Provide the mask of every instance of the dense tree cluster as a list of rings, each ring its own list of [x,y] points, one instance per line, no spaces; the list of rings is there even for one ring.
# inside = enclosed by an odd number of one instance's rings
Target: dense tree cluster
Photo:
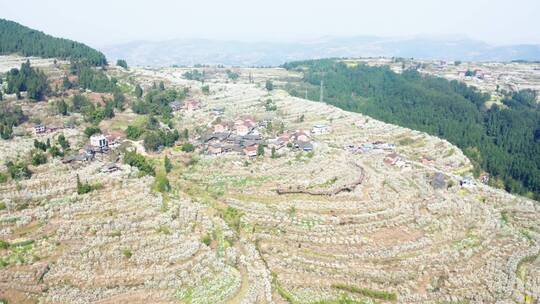
[[[324,78],[324,101],[346,110],[361,112],[384,121],[429,133],[448,140],[462,149],[475,165],[477,175],[482,168],[493,176],[492,181],[503,184],[507,190],[540,199],[540,113],[534,92],[530,91],[522,91],[507,95],[503,102],[508,107],[502,108],[494,106],[487,110],[485,103],[491,97],[456,81],[449,81],[442,78],[422,75],[412,69],[399,74],[394,73],[387,67],[371,67],[364,65],[349,67],[335,60],[327,59],[284,64],[286,68],[303,70],[305,83],[300,91],[298,87],[288,86],[289,91],[294,95],[304,97],[304,89],[308,90],[308,99],[319,100],[318,86]]]
[[[95,104],[89,101],[85,96],[78,94],[74,95],[72,99],[71,107],[69,108],[71,112],[82,113],[86,121],[94,124],[98,124],[103,120],[112,118],[115,116],[114,109],[122,110],[125,99],[124,95],[119,92],[114,94],[112,100],[105,100],[105,105],[103,106],[100,104]],[[64,106],[61,104],[56,104],[59,112],[64,110]]]
[[[128,66],[126,60],[122,59],[118,59],[116,64],[118,64],[116,65],[125,68],[123,69],[128,69]]]
[[[29,28],[12,21],[0,19],[0,54],[7,54],[18,53],[24,56],[35,56],[47,58],[56,58],[80,60],[94,66],[103,65],[107,64],[105,56],[100,52],[81,43],[66,39],[57,38]]]
[[[146,132],[144,139],[144,145],[145,149],[152,151],[156,151],[162,147],[169,147],[173,146],[176,141],[180,138],[179,132],[177,130],[171,131],[157,130],[159,131],[154,131]]]
[[[128,139],[134,140],[138,140],[144,132],[145,131],[141,128],[136,126],[130,125],[129,125],[126,130],[126,135]]]
[[[198,69],[194,69],[194,70],[186,72],[183,75],[186,79],[191,80],[204,81],[205,75],[204,69],[201,73]]]
[[[153,87],[148,90],[143,100],[138,100],[132,104],[132,108],[135,113],[142,114],[146,114],[161,115],[166,121],[172,117],[172,110],[170,103],[176,100],[181,100],[185,99],[187,92],[186,90],[179,91],[172,89],[167,89],[163,86],[154,85]],[[142,96],[142,89],[141,94]]]
[[[78,86],[83,89],[88,89],[95,92],[113,92],[118,89],[117,86],[117,79],[113,77],[109,78],[104,71],[100,68],[93,67],[88,65],[83,62],[79,61],[74,61],[71,63],[70,70],[71,74],[76,75],[79,83],[69,83],[64,82],[64,88],[69,89],[65,86],[68,84],[69,88]]]
[[[99,127],[95,126],[90,126],[85,128],[84,133],[87,137],[90,137],[95,134],[99,134],[102,133]]]
[[[8,172],[12,179],[17,180],[30,178],[32,174],[32,173],[29,169],[27,163],[20,161],[16,162],[8,161],[6,165]]]
[[[63,134],[61,134],[58,139],[58,144],[63,148],[61,149],[56,145],[55,144],[51,144],[50,139],[46,139],[48,140],[46,142],[42,142],[36,139],[34,139],[34,143],[35,151],[40,151],[47,152],[47,150],[52,157],[59,157],[64,156],[65,152],[69,149],[69,144],[65,138]],[[35,166],[34,161],[34,156],[36,155],[32,155],[32,162]]]
[[[129,151],[125,153],[124,158],[124,163],[125,163],[131,166],[136,167],[144,174],[153,175],[155,175],[155,169],[151,162],[142,155],[139,154],[134,151]]]
[[[226,71],[227,77],[233,81],[236,81],[239,77],[240,76],[239,73],[232,71],[228,69]]]
[[[9,106],[4,104],[0,104],[0,138],[7,140],[11,138],[13,131],[13,127],[17,126],[24,122],[28,118],[24,114],[20,106]]]
[[[42,100],[49,91],[49,88],[46,75],[41,71],[32,67],[31,67],[29,59],[26,62],[22,64],[20,69],[11,69],[7,74],[7,88],[6,92],[9,94],[16,94],[20,98],[20,92],[27,92],[29,98],[36,100]]]
[[[36,150],[32,152],[31,157],[31,162],[33,166],[38,166],[47,162],[47,155],[42,152],[38,150]]]

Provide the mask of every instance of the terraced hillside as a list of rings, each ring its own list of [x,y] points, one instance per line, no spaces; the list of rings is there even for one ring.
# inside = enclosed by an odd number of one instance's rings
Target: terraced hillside
[[[279,69],[241,69],[237,82],[227,80],[224,69],[205,69],[209,95],[201,93],[201,83],[183,78],[184,69],[149,70],[133,68],[129,71],[111,70],[126,86],[135,82],[147,86],[163,80],[167,87],[191,87],[190,94],[200,102],[200,110],[174,113],[173,128],[190,130],[195,152],[183,152],[178,147],[166,148],[160,152],[143,151],[141,142],[130,142],[158,165],[166,154],[174,166],[168,176],[172,190],[164,193],[155,190],[155,177],[141,176],[136,168],[119,163],[120,171],[104,174],[100,168],[115,159],[105,158],[73,165],[56,160],[35,168],[31,179],[0,183],[0,198],[6,206],[0,211],[0,237],[3,241],[0,251],[0,297],[15,303],[235,303],[403,303],[531,303],[540,298],[540,206],[535,202],[491,188],[478,181],[463,182],[472,165],[461,151],[447,142],[419,132],[387,124],[359,114],[349,113],[327,105],[292,97],[280,90],[268,92],[264,88],[264,81],[298,76]],[[268,146],[262,155],[251,157],[232,152],[209,156],[201,139],[216,121],[215,108],[223,108],[218,120],[229,121],[248,116],[267,125],[257,128],[269,143],[274,133],[269,126],[282,125],[285,130],[310,130],[316,125],[327,125],[328,133],[310,135],[313,151],[302,151],[286,146],[273,152]],[[12,144],[17,140],[17,153],[27,153],[32,147],[33,135],[27,134],[10,141],[0,141],[1,158],[16,157]],[[141,116],[129,110],[102,124],[102,128],[125,128],[128,121],[137,121]],[[92,184],[100,183],[99,189],[86,194],[77,194],[76,175]],[[73,143],[84,143],[80,129],[67,134]],[[41,104],[28,104],[24,111],[30,113]],[[357,147],[374,142],[376,147],[362,150]],[[268,98],[276,108],[268,108]]]

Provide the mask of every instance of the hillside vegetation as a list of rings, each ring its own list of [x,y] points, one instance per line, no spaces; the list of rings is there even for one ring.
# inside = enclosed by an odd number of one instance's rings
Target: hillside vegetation
[[[494,106],[487,110],[483,104],[491,97],[459,82],[436,77],[422,75],[413,69],[400,74],[395,73],[387,67],[373,67],[362,65],[351,67],[336,60],[328,59],[287,63],[284,68],[304,71],[304,83],[299,85],[290,84],[286,87],[292,95],[303,97],[307,93],[308,98],[314,100],[319,98],[319,83],[324,78],[324,101],[346,110],[364,113],[383,121],[418,130],[443,138],[460,147],[476,166],[475,174],[479,174],[482,169],[496,177],[491,179],[492,183],[509,191],[540,199],[540,112],[537,105],[535,94],[531,91],[508,93],[503,101],[505,108]]]
[[[17,53],[26,56],[35,56],[47,58],[57,58],[83,61],[90,65],[98,66],[107,64],[105,56],[100,52],[84,44],[67,39],[57,38],[8,20],[0,19],[0,54],[8,54]]]

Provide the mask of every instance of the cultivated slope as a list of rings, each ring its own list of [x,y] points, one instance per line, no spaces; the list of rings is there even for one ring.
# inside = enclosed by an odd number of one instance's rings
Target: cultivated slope
[[[266,156],[250,160],[241,155],[195,156],[172,149],[150,156],[160,160],[165,152],[173,160],[174,168],[169,177],[173,190],[164,196],[151,190],[152,178],[139,178],[135,169],[122,164],[121,171],[111,174],[99,173],[106,159],[74,167],[57,161],[40,167],[30,180],[0,184],[0,197],[9,207],[0,211],[0,235],[17,249],[0,249],[1,257],[10,263],[0,270],[0,295],[18,303],[38,299],[46,303],[175,303],[310,303],[321,300],[334,301],[343,294],[358,301],[394,299],[401,303],[430,303],[446,301],[509,302],[540,298],[540,233],[540,205],[478,183],[468,188],[460,187],[461,174],[470,170],[470,163],[457,148],[443,140],[319,103],[291,97],[282,91],[267,93],[262,87],[265,79],[296,76],[279,69],[243,69],[238,83],[225,83],[223,70],[207,70],[210,96],[199,94],[200,83],[183,79],[181,69],[148,70],[132,69],[129,76],[144,84],[165,80],[167,86],[191,86],[193,95],[202,102],[203,108],[192,113],[177,114],[174,120],[176,128],[204,129],[215,118],[209,110],[224,106],[223,122],[248,114],[259,121],[283,122],[287,130],[308,129],[321,122],[331,127],[330,133],[313,137],[314,153],[279,150],[277,159]],[[390,153],[376,149],[356,154],[348,147],[376,141],[395,144],[402,161],[395,166],[384,161]],[[76,195],[74,178],[78,174],[85,180],[102,182],[103,188],[88,194]],[[0,141],[1,159],[11,153],[10,142]],[[31,150],[32,135],[17,139],[21,146]],[[265,111],[264,102],[269,97],[277,104],[277,111]],[[81,130],[75,130],[68,138],[74,142],[82,139]],[[299,193],[278,194],[277,189],[300,189]],[[442,174],[442,187],[433,180],[437,172]],[[253,76],[254,84],[248,83],[248,73]],[[110,124],[119,123],[120,115]]]

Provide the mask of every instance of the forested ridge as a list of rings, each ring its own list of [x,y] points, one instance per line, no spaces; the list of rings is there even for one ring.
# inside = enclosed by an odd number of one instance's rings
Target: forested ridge
[[[106,65],[107,63],[105,55],[98,51],[84,44],[67,39],[57,38],[8,20],[0,19],[0,54],[8,54],[17,53],[26,56],[35,56],[47,58],[55,58],[68,59],[82,61],[89,65],[97,66]]]
[[[325,59],[289,63],[285,64],[284,68],[300,70],[304,72],[304,84],[288,85],[287,88],[291,94],[301,97],[305,96],[305,89],[309,99],[318,100],[319,82],[324,79],[324,101],[343,109],[362,113],[387,122],[422,131],[446,139],[461,148],[475,165],[475,175],[484,169],[492,176],[490,183],[510,191],[540,200],[540,111],[534,92],[527,90],[511,93],[505,91],[504,108],[495,105],[488,109],[484,105],[490,96],[459,82],[421,74],[414,70],[409,70],[399,74],[393,72],[387,67],[371,67],[366,65],[348,66],[334,59]]]

